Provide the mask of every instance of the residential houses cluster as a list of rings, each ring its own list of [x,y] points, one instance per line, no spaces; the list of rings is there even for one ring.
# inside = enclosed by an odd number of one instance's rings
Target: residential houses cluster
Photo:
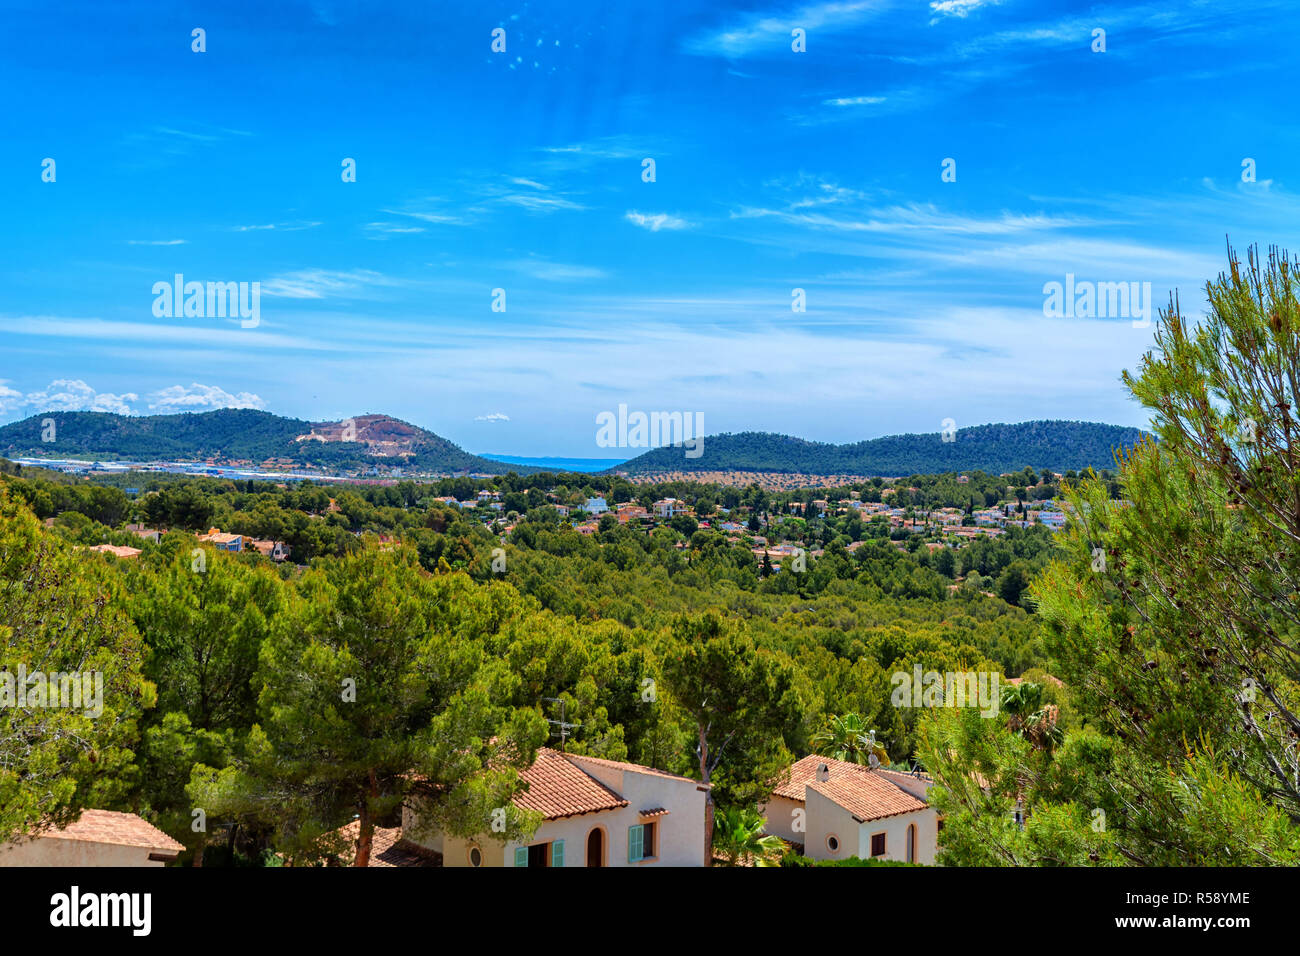
[[[418,801],[402,807],[400,825],[374,828],[369,867],[703,867],[715,862],[708,820],[709,785],[656,768],[543,747],[521,775],[526,788],[513,799],[516,807],[533,812],[541,822],[527,840],[505,840],[485,831],[468,837],[438,830]],[[926,798],[932,782],[927,775],[864,766],[812,754],[789,766],[762,810],[766,832],[783,840],[787,850],[815,860],[877,859],[930,865],[935,862],[941,820]],[[75,822],[61,828],[52,827],[0,847],[0,866],[159,866],[175,860],[185,847],[136,814],[87,808]],[[360,827],[355,821],[336,831],[348,848],[335,862],[352,863]]]

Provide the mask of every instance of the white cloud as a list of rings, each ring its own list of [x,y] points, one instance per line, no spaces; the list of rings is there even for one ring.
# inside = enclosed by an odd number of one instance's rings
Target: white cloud
[[[886,0],[833,0],[829,2],[808,4],[799,8],[778,12],[748,14],[743,21],[713,32],[688,39],[684,45],[687,52],[699,55],[713,55],[738,58],[757,53],[789,53],[793,28],[803,28],[810,34],[815,30],[830,34],[856,26],[887,5]]]
[[[149,397],[151,410],[165,412],[200,411],[223,408],[244,408],[263,409],[267,403],[257,395],[247,392],[232,394],[217,386],[193,383],[189,386],[174,385],[152,393]]]
[[[503,422],[510,422],[509,416],[503,413],[495,412],[484,415],[476,416],[474,420],[478,422],[486,422],[490,423]]]
[[[527,194],[509,194],[498,197],[497,201],[504,204],[513,205],[536,212],[548,212],[562,209],[569,210],[581,210],[588,208],[573,201],[555,196],[541,196],[529,193]]]
[[[599,268],[570,264],[558,263],[535,258],[529,258],[504,263],[505,267],[544,281],[562,281],[603,278],[608,274]]]
[[[404,216],[417,219],[421,221],[436,224],[444,224],[455,225],[464,224],[467,220],[462,216],[448,213],[425,210],[383,208],[381,211],[388,214]]]
[[[323,223],[316,221],[297,221],[295,222],[246,225],[237,226],[233,229],[239,232],[280,230],[281,231],[299,231],[316,227]]]
[[[930,8],[940,17],[952,17],[964,18],[971,12],[987,5],[995,5],[1001,0],[935,0],[930,3]]]
[[[376,240],[385,240],[391,235],[416,234],[426,232],[423,226],[405,226],[390,222],[373,222],[367,224],[364,228],[373,234],[366,238]]]
[[[319,269],[311,269],[282,274],[262,283],[261,290],[263,295],[297,299],[321,299],[329,296],[354,294],[371,285],[387,285],[393,283],[380,273],[368,270],[359,270],[352,272],[344,272]]]
[[[146,246],[173,246],[186,244],[186,240],[180,239],[171,239],[169,240],[127,240],[127,244],[131,245]]]
[[[976,218],[949,213],[932,204],[911,204],[877,209],[865,209],[857,216],[849,218],[835,218],[819,213],[789,211],[747,207],[731,212],[732,219],[775,218],[786,223],[813,228],[848,232],[897,233],[931,232],[958,235],[1000,235],[1048,229],[1067,229],[1091,224],[1089,220],[1069,217],[1005,212],[996,217]],[[812,204],[804,202],[791,207],[798,208]]]
[[[25,398],[22,392],[9,387],[0,383],[0,414],[6,414],[19,408],[25,403]]]
[[[45,390],[26,394],[25,403],[35,411],[92,411],[128,414],[132,411],[128,403],[138,401],[138,395],[131,393],[114,394],[97,392],[84,381],[78,380],[61,379],[53,381]]]
[[[634,210],[630,210],[625,215],[626,220],[656,233],[662,229],[677,230],[686,228],[690,225],[684,219],[664,213],[650,214],[643,214]]]
[[[839,107],[869,105],[879,104],[885,102],[886,98],[882,96],[858,96],[854,97],[843,97],[827,99],[823,101],[824,105],[839,106]]]

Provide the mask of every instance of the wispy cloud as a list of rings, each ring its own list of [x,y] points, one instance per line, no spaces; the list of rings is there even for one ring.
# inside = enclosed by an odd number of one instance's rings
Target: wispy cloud
[[[333,297],[358,297],[372,287],[397,285],[398,281],[372,270],[336,271],[321,269],[309,269],[279,275],[263,282],[261,288],[262,295],[295,299],[321,299]]]
[[[593,267],[553,262],[539,258],[530,257],[525,259],[515,260],[503,264],[505,267],[544,281],[567,281],[604,278],[607,274],[604,270]]]
[[[857,96],[853,97],[839,97],[823,100],[824,105],[843,107],[853,106],[874,105],[886,102],[886,98],[882,96]]]
[[[832,34],[860,25],[887,6],[886,0],[838,0],[834,2],[814,3],[781,11],[749,13],[725,26],[689,37],[684,44],[686,52],[698,55],[719,56],[734,59],[763,54],[776,55],[790,52],[791,30],[802,27],[810,36],[815,32]]]
[[[1002,0],[936,0],[930,3],[930,8],[936,15],[934,22],[947,17],[966,18],[971,12],[986,6],[997,5]]]
[[[911,204],[880,209],[864,210],[856,217],[834,217],[820,213],[765,208],[743,207],[730,213],[733,219],[750,219],[773,218],[791,224],[835,231],[877,233],[945,233],[957,235],[1005,235],[1037,230],[1068,228],[1088,224],[1089,220],[1073,217],[1003,212],[1000,216],[980,218],[946,212],[931,204]]]
[[[644,214],[634,210],[630,210],[624,215],[627,221],[653,232],[657,232],[663,229],[676,230],[688,228],[689,224],[686,220],[666,213]]]
[[[268,231],[282,231],[287,232],[300,231],[317,227],[323,224],[318,221],[297,221],[293,222],[233,226],[234,231],[241,232]]]
[[[183,239],[172,239],[168,240],[127,240],[127,245],[140,246],[175,246],[185,244],[187,241]]]
[[[372,222],[364,225],[365,231],[373,233],[366,238],[374,240],[386,240],[394,235],[420,234],[426,231],[424,227],[405,225],[389,222]]]
[[[496,201],[502,204],[516,206],[534,212],[551,212],[561,210],[582,210],[588,207],[573,201],[557,196],[545,196],[529,193],[509,193],[496,197]]]
[[[474,420],[477,422],[491,423],[504,422],[510,422],[509,416],[501,412],[488,413],[490,414],[476,416]]]

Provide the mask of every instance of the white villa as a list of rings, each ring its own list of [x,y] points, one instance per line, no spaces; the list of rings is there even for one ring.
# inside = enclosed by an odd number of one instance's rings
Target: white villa
[[[767,832],[804,847],[804,855],[816,860],[842,860],[852,856],[934,864],[939,826],[938,814],[924,799],[932,780],[924,776],[867,767],[812,754],[796,762],[763,809]]]
[[[0,867],[19,866],[64,867],[137,867],[162,866],[175,860],[185,847],[136,814],[86,808],[76,821],[61,829],[50,830],[0,846]]]
[[[487,833],[471,839],[438,833],[424,834],[416,824],[419,816],[410,808],[404,808],[402,828],[375,829],[370,866],[537,867],[706,866],[709,849],[705,836],[705,809],[708,787],[695,780],[639,765],[541,748],[534,763],[519,774],[529,788],[514,799],[517,806],[540,813],[544,820],[528,843],[503,842]],[[345,835],[355,836],[356,822],[345,828]]]

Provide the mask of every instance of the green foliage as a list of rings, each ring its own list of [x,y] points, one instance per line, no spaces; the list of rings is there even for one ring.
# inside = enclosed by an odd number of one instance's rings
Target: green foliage
[[[1124,381],[1150,412],[1159,443],[1143,442],[1120,461],[1124,500],[1116,502],[1106,484],[1087,474],[1065,490],[1075,520],[1062,538],[1062,556],[1046,569],[1029,592],[1045,625],[1044,644],[1082,722],[1067,721],[1049,741],[1033,730],[1036,689],[1008,698],[1010,722],[982,722],[970,715],[937,714],[922,727],[922,757],[940,785],[932,793],[945,818],[940,859],[965,864],[1291,865],[1300,851],[1300,757],[1294,744],[1300,733],[1300,629],[1295,608],[1300,570],[1300,446],[1294,411],[1300,377],[1300,315],[1295,264],[1276,254],[1262,264],[1252,252],[1247,270],[1230,254],[1229,272],[1207,286],[1211,313],[1192,329],[1174,305],[1162,312],[1154,349]],[[1024,828],[1008,822],[1016,800],[1025,814]]]
[[[0,487],[0,844],[47,822],[64,826],[86,805],[101,805],[121,798],[133,769],[136,722],[142,709],[153,705],[154,689],[141,675],[143,649],[139,637],[117,602],[119,583],[104,561],[77,556],[66,546],[42,532],[36,519]],[[61,696],[72,685],[39,683],[46,691],[32,703],[37,684],[20,681],[20,666],[27,675],[69,675],[87,695],[77,699]],[[25,695],[26,706],[20,706],[17,694]],[[55,702],[80,706],[50,706]]]
[[[758,867],[776,866],[785,847],[784,843],[778,836],[764,834],[765,820],[758,812],[750,808],[726,808],[718,811],[715,817],[712,849],[715,856],[720,856],[728,867],[749,864]]]
[[[261,462],[278,457],[309,465],[355,469],[377,464],[390,465],[390,460],[369,455],[365,443],[295,441],[313,430],[311,423],[250,409],[222,409],[208,412],[147,416],[127,416],[98,412],[46,412],[0,427],[0,455],[42,457],[52,453],[65,458],[93,458],[137,461],[229,459]],[[507,471],[526,473],[537,469],[494,462],[470,454],[435,434],[406,426],[414,436],[414,453],[403,461],[406,466],[431,471],[473,471],[490,475]],[[42,422],[49,417],[55,420],[57,440],[51,443],[42,442]]]
[[[958,429],[955,441],[944,442],[940,433],[895,435],[846,445],[824,444],[772,433],[750,432],[709,436],[704,444],[708,453],[692,460],[683,456],[681,449],[669,446],[653,449],[617,467],[627,474],[703,471],[755,471],[833,475],[891,475],[978,470],[999,474],[1030,466],[1058,470],[1098,467],[1111,462],[1115,448],[1135,445],[1142,436],[1138,429],[1084,422],[1035,421],[1016,424],[990,424]]]

